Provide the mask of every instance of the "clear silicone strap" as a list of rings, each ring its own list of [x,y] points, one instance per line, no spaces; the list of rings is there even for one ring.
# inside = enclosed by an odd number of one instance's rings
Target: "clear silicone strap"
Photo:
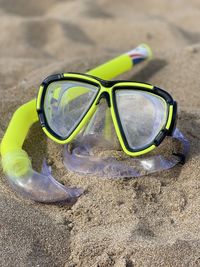
[[[84,145],[79,143],[72,145],[66,145],[64,151],[64,164],[69,171],[78,172],[84,174],[91,174],[96,175],[100,177],[110,178],[112,179],[126,177],[132,177],[132,178],[141,176],[160,171],[169,169],[180,163],[180,164],[184,164],[187,155],[189,150],[189,142],[180,131],[176,128],[172,137],[171,138],[178,141],[180,144],[180,151],[174,151],[169,155],[160,155],[162,154],[149,156],[137,157],[131,159],[131,164],[125,165],[123,159],[122,161],[109,157],[98,157],[94,155],[91,148],[93,144],[99,142],[99,136],[96,141],[94,137],[87,137],[91,139],[90,144],[89,145],[86,141]]]
[[[141,160],[141,164],[144,169],[150,173],[169,169],[174,167],[175,165],[180,164],[184,164],[186,160],[189,150],[189,142],[178,128],[176,128],[173,134],[172,138],[180,142],[181,147],[179,151],[172,151],[171,155],[167,157],[163,155],[155,155],[151,157]]]

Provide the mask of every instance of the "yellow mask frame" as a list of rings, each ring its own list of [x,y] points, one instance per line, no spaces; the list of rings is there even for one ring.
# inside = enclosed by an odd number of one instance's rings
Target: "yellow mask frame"
[[[41,125],[47,136],[57,143],[64,144],[70,143],[77,135],[88,123],[90,119],[96,111],[99,102],[102,97],[106,98],[109,106],[113,122],[118,139],[124,152],[130,156],[137,156],[145,154],[157,147],[163,140],[167,136],[171,136],[175,127],[177,106],[176,102],[173,99],[167,92],[159,88],[149,84],[139,82],[125,81],[113,81],[103,80],[87,74],[73,73],[65,73],[50,76],[46,78],[40,87],[37,100],[37,110]],[[132,149],[129,145],[125,136],[120,120],[116,103],[115,92],[117,90],[124,90],[122,89],[148,94],[160,99],[165,104],[165,123],[151,142],[139,149]],[[98,92],[89,108],[85,113],[81,120],[72,132],[68,136],[64,137],[59,136],[49,125],[45,113],[45,99],[49,86],[56,83],[59,86],[60,82],[72,82],[77,85],[73,91],[73,94],[67,96],[70,102],[71,101],[79,96],[84,94],[86,89],[83,87],[78,86],[78,82],[88,85],[92,85],[96,88],[98,88]],[[60,89],[57,87],[54,92],[56,92]]]

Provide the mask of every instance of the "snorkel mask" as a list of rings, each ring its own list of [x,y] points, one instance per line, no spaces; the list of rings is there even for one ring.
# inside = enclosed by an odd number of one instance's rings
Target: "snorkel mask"
[[[45,202],[73,201],[83,193],[83,188],[68,188],[57,182],[52,176],[50,167],[44,162],[41,174],[32,169],[31,162],[27,154],[22,148],[23,143],[32,124],[39,120],[44,131],[48,137],[61,144],[66,144],[64,151],[64,164],[70,170],[76,171],[87,174],[91,173],[112,178],[123,177],[135,177],[173,167],[178,163],[183,163],[188,149],[188,143],[180,131],[176,128],[177,104],[169,94],[163,90],[148,84],[129,81],[109,81],[113,78],[131,69],[134,65],[151,57],[151,52],[148,46],[141,45],[131,51],[116,58],[90,71],[86,74],[74,73],[57,74],[47,77],[40,86],[37,101],[34,99],[20,107],[13,116],[1,144],[2,165],[5,173],[14,189],[27,197],[36,201]],[[178,140],[178,152],[171,151],[168,157],[158,155],[142,156],[156,148],[167,136],[171,136],[173,140]],[[106,154],[107,149],[117,153]]]

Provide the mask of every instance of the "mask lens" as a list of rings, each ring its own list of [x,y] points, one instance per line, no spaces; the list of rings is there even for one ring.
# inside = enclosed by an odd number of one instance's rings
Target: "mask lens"
[[[155,138],[166,123],[167,117],[167,106],[165,100],[158,96],[147,92],[136,90],[116,90],[116,100],[119,116],[124,133],[129,146],[132,149],[138,150],[142,149],[151,144],[151,143]]]
[[[49,126],[54,132],[62,138],[67,138],[74,130],[83,118],[89,109],[98,93],[98,87],[94,85],[88,84],[83,82],[73,81],[57,81],[50,84],[47,89],[44,101],[44,110],[46,119]]]

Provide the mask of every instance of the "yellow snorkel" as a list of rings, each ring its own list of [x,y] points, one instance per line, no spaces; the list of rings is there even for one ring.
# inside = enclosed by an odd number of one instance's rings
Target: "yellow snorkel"
[[[13,187],[14,189],[30,199],[41,202],[47,202],[70,201],[75,198],[76,198],[82,194],[83,190],[78,188],[68,188],[59,183],[52,177],[50,167],[43,163],[42,173],[38,173],[32,169],[32,165],[27,153],[22,148],[27,135],[32,125],[39,120],[36,109],[36,99],[33,99],[20,107],[16,110],[9,124],[1,143],[1,153],[3,170],[7,177],[9,182]],[[139,47],[113,59],[103,64],[88,72],[88,74],[99,77],[100,78],[109,80],[131,69],[136,64],[151,57],[151,49],[146,45],[140,45]],[[138,49],[143,50],[143,57],[139,57],[135,56],[135,52]]]

